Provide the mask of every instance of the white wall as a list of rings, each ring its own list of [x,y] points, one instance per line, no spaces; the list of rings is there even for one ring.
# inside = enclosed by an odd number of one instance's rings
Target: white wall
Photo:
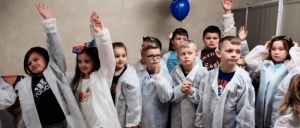
[[[133,63],[137,61],[140,57],[138,50],[142,41],[142,36],[151,36],[159,38],[163,44],[163,53],[167,52],[169,42],[167,37],[176,27],[182,27],[188,30],[190,39],[194,40],[197,44],[199,48],[203,46],[202,39],[202,33],[205,28],[210,25],[215,25],[221,27],[222,15],[224,12],[221,4],[221,0],[191,0],[191,8],[189,16],[181,23],[177,22],[172,16],[170,12],[170,4],[172,0],[92,0],[86,1],[70,0],[66,1],[32,0],[21,1],[9,0],[0,0],[0,75],[24,74],[23,67],[23,61],[25,53],[32,47],[37,46],[45,47],[46,36],[41,26],[42,18],[34,5],[37,1],[47,5],[52,9],[52,16],[56,18],[59,32],[63,43],[68,67],[67,71],[74,71],[75,67],[75,54],[71,53],[72,47],[91,40],[91,38],[88,27],[90,23],[89,19],[90,15],[93,11],[99,12],[106,27],[110,29],[113,41],[120,41],[124,42],[128,49],[128,62]]]

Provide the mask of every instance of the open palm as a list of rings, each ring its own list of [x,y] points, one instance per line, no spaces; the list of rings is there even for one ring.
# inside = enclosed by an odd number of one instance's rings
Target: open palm
[[[51,12],[50,8],[46,6],[43,4],[42,5],[38,3],[35,4],[35,5],[37,8],[42,17],[46,20],[46,19],[50,19],[51,17]]]
[[[96,14],[98,13],[94,12],[93,12],[91,16],[90,20],[96,33],[98,33],[100,31],[104,30],[104,26],[100,20],[100,16]]]
[[[232,7],[232,0],[223,0],[222,3],[222,5],[225,11],[231,11]]]

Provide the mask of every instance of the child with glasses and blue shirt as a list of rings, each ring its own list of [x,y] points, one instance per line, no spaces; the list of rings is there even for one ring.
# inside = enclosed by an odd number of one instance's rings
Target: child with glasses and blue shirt
[[[153,42],[152,42],[143,47],[141,51],[142,56],[142,60],[146,65],[146,66],[143,70],[139,71],[137,71],[140,81],[142,100],[142,111],[141,124],[143,128],[161,127],[165,127],[167,126],[169,106],[168,97],[160,90],[164,90],[164,86],[171,88],[171,78],[169,74],[168,70],[163,70],[161,63],[160,64],[161,58],[161,50],[157,43]]]

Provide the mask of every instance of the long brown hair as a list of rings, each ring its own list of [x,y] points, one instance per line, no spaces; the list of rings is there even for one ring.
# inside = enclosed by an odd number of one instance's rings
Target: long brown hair
[[[282,103],[281,108],[280,106],[279,111],[280,115],[284,115],[289,107],[293,108],[292,109],[292,113],[294,117],[300,118],[300,74],[298,74],[293,77],[292,78],[289,87],[288,91],[285,96]]]

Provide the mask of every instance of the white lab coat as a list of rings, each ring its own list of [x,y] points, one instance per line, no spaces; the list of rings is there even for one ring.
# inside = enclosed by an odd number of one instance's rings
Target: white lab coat
[[[299,128],[300,126],[300,119],[295,117],[291,114],[289,114],[287,115],[281,116],[281,117],[277,119],[275,124],[274,128]]]
[[[50,56],[48,65],[44,71],[43,74],[57,100],[63,111],[69,126],[72,128],[78,128],[76,127],[86,128],[83,118],[75,99],[71,89],[68,83],[65,75],[66,69],[65,57],[64,55],[63,48],[56,26],[56,20],[53,18],[43,21],[43,25],[44,29],[47,34],[47,45],[48,51]],[[31,86],[32,76],[27,76],[22,80],[18,83],[20,100],[22,112],[22,117],[18,125],[19,128],[41,128],[41,126],[34,100]]]
[[[109,30],[106,27],[105,29],[97,33],[95,33],[95,39],[98,50],[98,54],[100,61],[101,69],[100,67],[98,71],[93,72],[90,74],[91,84],[91,90],[95,93],[92,93],[92,97],[93,106],[92,106],[100,123],[103,128],[109,128],[113,127],[115,128],[119,128],[121,127],[119,121],[116,109],[115,108],[112,98],[111,99],[110,89],[112,82],[113,77],[116,64],[114,56],[113,48],[112,47],[112,43]],[[87,120],[86,119],[86,123],[92,123]]]
[[[230,82],[228,82],[221,96],[218,95],[218,80],[219,68],[216,68],[207,73],[204,78],[201,82],[199,89],[199,95],[200,99],[196,114],[196,118],[195,125],[196,127],[213,128],[220,128],[224,127],[229,128],[254,128],[255,124],[254,120],[254,112],[255,94],[254,89],[251,83],[251,80],[248,73],[244,70],[240,68],[236,69],[235,73]]]
[[[278,86],[277,92],[276,93],[274,97],[273,107],[272,116],[272,125],[274,125],[276,121],[280,116],[278,112],[278,110],[280,107],[283,99],[289,88],[289,87],[292,77],[298,74],[300,74],[300,64],[299,66],[290,71],[286,76],[281,82]]]
[[[136,72],[135,68],[131,65],[130,64],[126,64],[127,69],[124,72],[120,77],[117,84],[115,102],[117,111],[121,126],[124,127],[131,127],[136,126],[140,123],[141,119],[142,109],[142,105],[139,78],[136,73]]]
[[[17,96],[15,92],[15,91],[12,86],[6,83],[2,77],[0,77],[0,110],[4,110],[14,104],[15,101]]]
[[[145,69],[137,73],[140,79],[140,83],[142,96],[142,112],[141,123],[143,128],[165,128],[167,125],[169,106],[169,98],[164,91],[165,86],[168,89],[172,88],[171,85],[171,78],[168,71],[161,69],[159,74],[151,78],[150,79],[149,72],[148,74],[146,67]]]
[[[261,128],[262,127],[270,127],[271,125],[272,107],[274,99],[274,96],[277,91],[278,86],[279,84],[284,78],[288,73],[288,68],[289,60],[286,60],[276,72],[273,70],[275,69],[273,61],[269,60],[262,60],[263,57],[268,54],[268,50],[263,46],[262,45],[258,45],[246,56],[245,61],[248,66],[252,71],[256,72],[260,72],[260,84],[257,96],[256,109],[256,125]],[[293,47],[290,49],[297,49],[299,48]],[[297,58],[291,58],[292,61]],[[293,51],[295,50],[290,50]],[[267,88],[268,85],[268,90]]]
[[[5,82],[1,76],[0,78],[0,110],[4,110],[14,104],[17,96],[14,89],[13,88],[13,87]],[[1,118],[0,121],[0,128],[2,128]]]
[[[195,127],[196,111],[198,106],[199,100],[199,88],[201,80],[202,80],[207,72],[206,68],[199,66],[195,65],[193,69],[189,72],[189,74],[185,77],[182,69],[179,63],[174,69],[170,75],[171,75],[172,79],[172,85],[174,89],[172,91],[174,96],[172,97],[171,102],[172,100],[171,121],[171,127],[174,128],[193,128]],[[194,93],[195,94],[191,95],[186,92],[182,92],[181,90],[182,84],[185,81],[192,82],[193,86]]]

